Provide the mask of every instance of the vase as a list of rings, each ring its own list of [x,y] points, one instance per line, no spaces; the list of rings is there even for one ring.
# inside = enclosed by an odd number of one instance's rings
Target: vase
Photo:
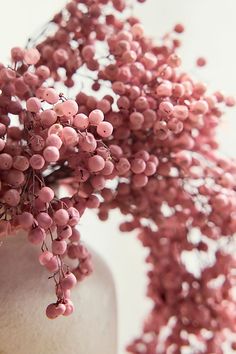
[[[38,262],[39,248],[28,243],[25,233],[20,233],[14,236],[8,236],[0,246],[0,354],[117,354],[117,307],[115,286],[113,278],[109,268],[99,255],[90,249],[92,255],[94,266],[93,274],[75,287],[72,291],[72,300],[75,305],[75,312],[69,317],[62,316],[54,320],[49,320],[45,314],[45,309],[48,304],[56,300],[54,292],[53,280],[47,280],[50,275]]]

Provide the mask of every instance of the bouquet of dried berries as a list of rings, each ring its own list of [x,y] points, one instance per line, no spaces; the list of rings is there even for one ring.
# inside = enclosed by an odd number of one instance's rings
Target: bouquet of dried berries
[[[14,47],[11,51],[11,66],[0,65],[0,235],[2,242],[11,233],[23,228],[28,232],[28,241],[42,248],[38,261],[51,273],[57,300],[46,308],[47,318],[53,319],[61,315],[68,316],[75,310],[70,297],[70,290],[92,272],[92,258],[80,238],[79,221],[87,208],[97,209],[100,220],[107,221],[110,210],[116,208],[133,219],[120,224],[120,230],[126,232],[136,230],[139,241],[150,251],[146,261],[150,265],[147,295],[153,300],[153,308],[143,327],[143,334],[128,347],[129,353],[144,354],[166,353],[179,354],[185,348],[193,348],[192,337],[203,345],[202,353],[223,353],[222,344],[236,331],[234,317],[236,308],[232,292],[235,280],[232,268],[236,266],[235,260],[220,241],[233,236],[236,230],[236,162],[218,154],[215,134],[225,107],[235,106],[235,100],[218,92],[210,94],[205,84],[194,80],[189,74],[181,70],[181,60],[177,53],[180,42],[177,36],[185,30],[180,23],[169,33],[163,37],[162,44],[157,45],[147,37],[139,20],[131,15],[132,3],[124,0],[72,0],[52,20],[38,38],[29,40],[26,48]],[[194,250],[200,255],[214,252],[215,262],[204,267],[198,277],[189,272],[182,258],[183,252]],[[78,260],[78,265],[72,270],[66,264],[67,257]],[[67,196],[61,198],[57,188],[62,185],[67,189]],[[192,242],[191,237],[194,230],[200,233],[199,243]],[[162,337],[163,328],[169,328],[168,336]],[[197,60],[199,66],[205,65],[204,57]],[[224,279],[220,284],[216,281],[221,275]],[[236,342],[232,342],[232,348],[236,349]]]

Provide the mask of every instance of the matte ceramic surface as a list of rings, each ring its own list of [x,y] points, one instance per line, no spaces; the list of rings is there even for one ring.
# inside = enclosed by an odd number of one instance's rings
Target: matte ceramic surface
[[[95,271],[92,275],[81,283],[73,290],[72,299],[76,307],[76,311],[71,317],[61,317],[55,320],[46,319],[45,312],[46,306],[55,300],[52,280],[47,279],[50,274],[38,263],[37,259],[39,252],[38,248],[29,244],[24,235],[9,237],[0,247],[0,337],[0,354],[100,354],[117,354],[117,315],[115,286],[109,269],[102,259],[96,253],[92,252]]]

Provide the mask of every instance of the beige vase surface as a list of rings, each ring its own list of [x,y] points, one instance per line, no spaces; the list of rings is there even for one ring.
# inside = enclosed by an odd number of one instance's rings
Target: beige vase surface
[[[47,305],[55,300],[53,281],[47,279],[50,275],[38,262],[39,248],[30,244],[26,239],[26,235],[22,233],[15,236],[9,236],[0,247],[0,354],[117,354],[117,307],[115,287],[112,275],[108,267],[98,254],[91,250],[94,266],[94,273],[72,290],[72,299],[76,307],[75,313],[68,317],[61,317],[54,320],[47,319],[45,315],[45,309]]]

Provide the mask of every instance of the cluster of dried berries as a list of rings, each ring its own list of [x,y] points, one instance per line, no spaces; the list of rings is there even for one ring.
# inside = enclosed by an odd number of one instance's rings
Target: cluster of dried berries
[[[224,343],[228,342],[234,350],[236,342],[232,342],[230,335],[236,331],[234,317],[236,308],[234,300],[235,260],[225,245],[236,232],[236,163],[219,155],[215,134],[225,107],[234,106],[235,100],[218,92],[209,95],[205,83],[198,82],[180,69],[181,60],[177,53],[180,42],[176,37],[185,29],[179,24],[157,45],[146,36],[139,20],[131,15],[132,5],[125,0],[72,0],[50,23],[54,28],[53,34],[47,35],[47,27],[42,37],[29,41],[27,49],[13,48],[11,53],[12,63],[10,67],[0,66],[0,188],[1,211],[0,232],[2,237],[19,228],[27,229],[29,242],[41,246],[42,252],[38,261],[51,272],[58,301],[48,306],[46,313],[49,318],[72,314],[74,307],[70,299],[70,289],[92,271],[91,257],[81,241],[77,225],[86,208],[96,208],[100,220],[107,220],[111,209],[117,208],[130,218],[119,227],[124,232],[137,230],[139,240],[150,251],[146,261],[150,265],[148,295],[153,301],[153,308],[144,325],[143,334],[127,348],[130,353],[141,354],[198,352],[219,354],[224,352]],[[184,261],[184,254],[195,251],[200,259],[208,257],[212,262],[205,262],[198,274],[191,273]],[[66,265],[67,257],[79,261],[73,270]],[[66,187],[68,195],[60,199],[58,192],[59,185]],[[198,58],[198,66],[205,66],[205,58]],[[67,98],[60,91],[68,91]]]

